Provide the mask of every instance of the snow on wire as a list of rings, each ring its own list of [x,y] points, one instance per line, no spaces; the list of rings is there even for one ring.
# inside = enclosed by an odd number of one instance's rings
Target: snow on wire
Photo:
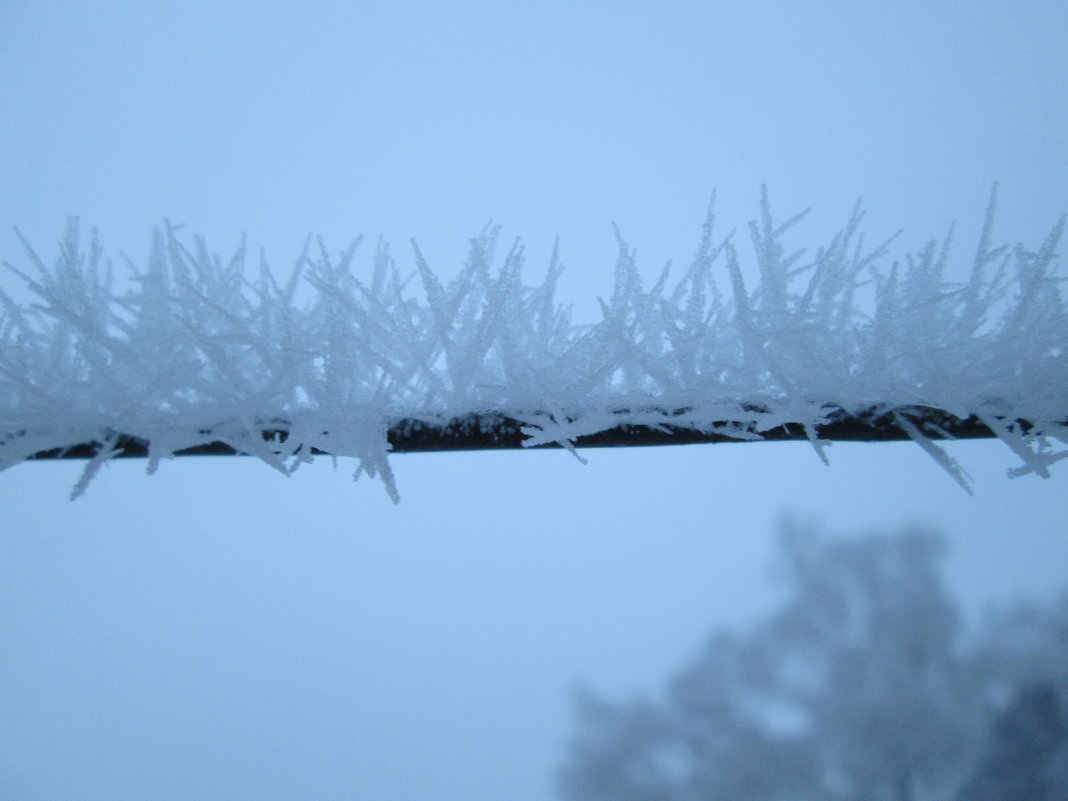
[[[449,432],[430,448],[563,445],[627,444],[626,433],[643,432],[657,442],[808,438],[824,461],[823,442],[840,429],[851,439],[912,438],[967,490],[968,474],[934,441],[955,436],[996,435],[1021,459],[1009,475],[1048,474],[1068,439],[1068,316],[1055,269],[1063,217],[1037,250],[992,245],[993,194],[968,278],[956,283],[946,280],[951,237],[895,262],[886,243],[865,250],[857,208],[841,232],[811,255],[786,249],[785,236],[805,214],[775,224],[764,194],[760,219],[749,224],[749,245],[714,237],[711,203],[694,260],[674,281],[667,267],[650,287],[644,284],[632,250],[619,234],[614,285],[597,322],[577,325],[554,295],[563,268],[555,250],[543,283],[529,288],[523,281],[524,251],[519,242],[499,249],[499,228],[489,227],[473,240],[459,275],[443,283],[413,241],[415,269],[403,273],[380,241],[366,276],[353,270],[359,240],[338,256],[308,248],[283,282],[263,262],[253,278],[246,272],[244,244],[225,264],[197,237],[190,246],[170,224],[156,233],[148,262],[123,292],[115,291],[95,231],[85,252],[73,220],[51,269],[23,239],[32,271],[10,266],[37,298],[27,306],[0,291],[0,470],[30,458],[71,455],[90,457],[74,498],[110,458],[146,455],[151,474],[163,459],[186,453],[238,452],[254,455],[287,476],[317,454],[356,457],[358,475],[380,476],[395,502],[399,496],[388,456],[391,450],[418,449],[411,436]],[[747,286],[741,252],[753,255],[760,285]],[[608,432],[623,432],[623,440],[597,441]]]

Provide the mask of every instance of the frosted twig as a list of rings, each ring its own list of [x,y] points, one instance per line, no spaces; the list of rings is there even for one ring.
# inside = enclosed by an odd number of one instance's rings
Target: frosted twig
[[[865,250],[859,204],[830,244],[807,251],[788,244],[805,213],[778,224],[764,191],[758,220],[750,226],[751,266],[729,236],[716,242],[710,203],[692,263],[674,280],[669,263],[651,283],[644,281],[635,254],[618,229],[614,282],[597,320],[577,325],[555,294],[564,267],[556,245],[542,284],[523,284],[524,250],[517,240],[498,262],[499,226],[488,226],[471,241],[467,260],[451,281],[434,270],[414,241],[414,269],[402,276],[384,243],[377,243],[366,281],[354,274],[358,240],[336,256],[310,238],[290,275],[277,280],[262,255],[254,279],[245,277],[245,242],[225,264],[196,236],[190,244],[170,222],[157,232],[144,271],[131,266],[132,288],[116,293],[95,235],[82,253],[76,221],[71,222],[52,268],[24,241],[30,270],[12,269],[35,299],[22,304],[13,290],[0,291],[0,468],[34,456],[91,458],[73,495],[78,496],[108,458],[144,454],[153,473],[163,459],[187,453],[251,453],[286,475],[319,453],[356,457],[360,473],[381,477],[396,500],[390,451],[558,445],[570,449],[591,445],[806,438],[825,462],[824,441],[911,438],[967,490],[968,476],[934,438],[997,436],[1025,462],[1018,471],[1044,476],[1062,458],[1068,412],[1068,308],[1056,270],[1063,218],[1036,250],[992,245],[995,198],[992,193],[974,258],[962,280],[953,275],[951,235],[912,254],[891,254],[889,241]],[[100,431],[115,432],[101,447]]]

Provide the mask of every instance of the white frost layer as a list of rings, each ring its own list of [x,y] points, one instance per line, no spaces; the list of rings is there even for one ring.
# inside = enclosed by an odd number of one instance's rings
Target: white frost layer
[[[472,241],[464,267],[452,281],[442,282],[414,246],[414,271],[402,272],[380,242],[365,274],[352,268],[358,243],[333,257],[320,242],[281,283],[264,264],[250,275],[244,246],[224,264],[196,237],[191,246],[169,225],[157,234],[146,266],[130,266],[133,290],[114,291],[95,233],[86,252],[73,221],[51,269],[26,245],[31,268],[10,267],[36,296],[36,303],[22,306],[0,291],[0,470],[37,452],[95,441],[103,446],[74,491],[77,496],[108,457],[120,432],[150,442],[149,472],[184,448],[220,440],[258,457],[286,475],[311,458],[311,448],[359,459],[359,472],[381,477],[396,500],[385,431],[399,417],[435,422],[472,413],[495,411],[523,422],[528,444],[561,442],[626,424],[686,426],[721,433],[737,425],[739,439],[792,422],[813,432],[833,406],[851,413],[926,405],[986,422],[1023,462],[1009,473],[1048,475],[1048,465],[1068,454],[1052,444],[1068,442],[1068,318],[1054,267],[1063,217],[1037,249],[991,245],[994,197],[966,280],[947,282],[949,239],[895,261],[887,245],[865,250],[856,212],[833,241],[810,253],[786,250],[785,235],[803,215],[775,224],[765,201],[744,248],[732,237],[714,239],[712,206],[693,262],[674,280],[666,267],[652,287],[644,287],[631,250],[620,236],[613,289],[597,322],[577,325],[553,295],[562,267],[555,253],[543,283],[533,289],[523,283],[524,251],[518,242],[498,254],[498,228],[488,228]],[[966,473],[901,414],[900,425],[967,489]],[[291,430],[286,442],[264,442],[259,432],[282,422]],[[755,260],[760,285],[746,286],[741,250]],[[1018,418],[1035,426],[1026,434],[1010,423]]]

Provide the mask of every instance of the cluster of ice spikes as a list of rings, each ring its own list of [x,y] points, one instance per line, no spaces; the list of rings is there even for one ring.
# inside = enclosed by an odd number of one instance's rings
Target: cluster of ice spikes
[[[40,454],[94,443],[95,453],[73,495],[78,496],[104,461],[120,454],[119,438],[147,442],[148,471],[183,450],[220,442],[289,474],[317,452],[358,458],[358,472],[381,477],[396,500],[387,433],[399,419],[437,425],[455,419],[498,415],[520,422],[528,445],[563,444],[622,425],[683,428],[752,440],[787,424],[802,428],[822,455],[818,433],[833,411],[872,415],[925,407],[979,419],[1022,460],[1012,472],[1046,475],[1068,437],[1068,316],[1054,267],[1063,218],[1037,250],[991,245],[993,197],[969,275],[955,284],[946,280],[949,240],[894,262],[887,243],[866,251],[858,231],[859,211],[831,242],[811,253],[786,251],[785,236],[803,214],[777,226],[765,201],[746,244],[714,237],[711,206],[693,262],[674,279],[666,267],[651,287],[644,285],[631,250],[620,236],[614,284],[596,322],[578,325],[553,295],[562,267],[555,253],[539,287],[523,283],[524,252],[518,243],[498,252],[499,229],[488,228],[470,242],[469,254],[457,277],[443,283],[414,246],[414,269],[403,273],[380,242],[365,274],[353,269],[358,242],[338,256],[309,250],[282,282],[262,263],[256,275],[246,269],[244,246],[224,264],[197,237],[190,246],[170,224],[156,234],[149,261],[117,292],[94,234],[86,252],[73,221],[51,268],[27,245],[29,269],[10,266],[37,298],[22,305],[0,291],[0,470]],[[903,413],[897,422],[967,489],[965,472]],[[743,252],[754,259],[760,282],[742,268]]]

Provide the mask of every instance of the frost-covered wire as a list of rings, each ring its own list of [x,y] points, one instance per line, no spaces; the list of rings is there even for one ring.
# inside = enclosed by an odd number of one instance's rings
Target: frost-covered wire
[[[471,241],[467,258],[457,276],[444,282],[413,243],[414,269],[402,273],[385,244],[376,245],[366,272],[354,268],[359,242],[337,255],[318,241],[283,281],[263,263],[250,274],[244,244],[226,263],[169,224],[157,232],[145,267],[127,264],[132,281],[117,291],[94,232],[86,250],[73,220],[51,268],[25,243],[28,266],[9,266],[36,298],[26,305],[0,290],[0,470],[40,454],[95,443],[94,457],[74,492],[79,495],[105,461],[120,453],[119,437],[146,442],[150,472],[181,451],[217,442],[255,456],[287,476],[318,452],[357,458],[360,472],[380,477],[396,500],[387,434],[396,421],[433,426],[465,418],[505,417],[521,426],[527,445],[564,444],[624,425],[758,439],[786,425],[802,429],[822,456],[820,432],[836,415],[889,416],[967,489],[967,474],[934,442],[938,430],[913,420],[918,408],[979,420],[1007,444],[1022,463],[1010,473],[1047,475],[1068,440],[1068,316],[1055,267],[1063,217],[1038,249],[992,247],[993,197],[969,274],[960,282],[947,281],[950,239],[895,261],[888,243],[866,249],[859,233],[859,208],[832,242],[810,253],[789,250],[786,241],[803,214],[777,225],[765,197],[747,244],[715,238],[711,204],[695,258],[674,282],[666,269],[648,289],[627,243],[619,236],[614,285],[594,323],[576,324],[554,295],[563,267],[555,250],[545,278],[533,288],[524,281],[524,250],[518,242],[501,250],[499,227],[488,227]],[[749,286],[742,260],[751,252],[760,282]]]

